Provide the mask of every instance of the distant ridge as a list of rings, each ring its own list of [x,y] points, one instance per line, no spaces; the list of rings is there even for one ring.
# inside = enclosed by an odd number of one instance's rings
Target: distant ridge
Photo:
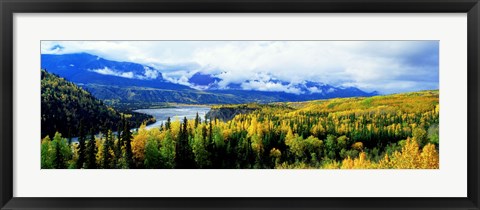
[[[240,84],[230,84],[225,88],[217,86],[221,79],[213,75],[196,72],[188,80],[190,85],[177,84],[164,79],[161,71],[152,67],[136,63],[112,61],[94,55],[83,53],[58,55],[46,54],[41,55],[41,66],[49,72],[56,74],[86,89],[99,99],[127,103],[135,102],[156,103],[168,102],[173,103],[202,104],[230,104],[256,102],[261,103],[295,101],[301,101],[345,97],[354,97],[378,95],[377,92],[366,92],[354,87],[337,87],[319,82],[307,81],[297,84],[288,84],[287,82],[273,79],[267,82],[287,84],[298,92],[271,91],[246,89]],[[245,82],[259,82],[253,80]]]

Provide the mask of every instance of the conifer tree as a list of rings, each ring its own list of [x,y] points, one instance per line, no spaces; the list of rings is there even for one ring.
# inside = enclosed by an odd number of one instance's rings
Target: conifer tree
[[[87,164],[87,168],[90,169],[95,169],[97,168],[96,161],[96,155],[97,151],[96,144],[95,136],[93,128],[90,131],[90,139],[88,142],[87,147],[88,153]]]
[[[145,146],[145,157],[144,164],[146,168],[155,169],[155,168],[159,168],[161,165],[161,154],[159,148],[158,142],[153,138],[149,138]]]
[[[105,140],[104,139],[103,152],[103,156],[102,165],[104,169],[110,168],[110,158],[111,160],[109,149],[110,151],[110,139],[111,137],[110,132],[107,128],[104,132]]]
[[[194,123],[195,127],[194,125],[195,130],[197,128],[199,123],[200,123],[200,119],[197,111]]]
[[[67,160],[71,153],[70,147],[68,146],[67,141],[63,138],[62,137],[60,133],[56,132],[54,136],[53,143],[54,144],[55,156],[54,167],[57,169],[65,169],[67,165]]]
[[[188,136],[189,138],[188,129],[188,121],[185,116],[180,131],[179,138],[176,145],[176,157],[175,155],[176,168],[181,168],[179,169],[188,168],[194,168],[194,163],[193,154],[190,146]]]
[[[122,127],[121,129],[121,124],[118,124],[117,129],[117,141],[115,141],[113,142],[114,152],[113,165],[116,168],[120,168],[119,165],[119,161],[122,157],[122,137],[121,133]]]
[[[83,120],[80,121],[79,132],[79,144],[78,157],[79,155],[77,162],[77,168],[82,168],[84,167],[86,152],[86,137],[84,133]]]
[[[133,156],[131,144],[131,141],[133,137],[131,132],[130,129],[129,123],[124,119],[123,122],[124,128],[122,133],[123,135],[123,142],[125,145],[125,155],[126,161],[128,168],[134,168]]]
[[[54,164],[56,169],[64,169],[65,167],[65,162],[64,164],[65,158],[62,153],[61,151],[61,147],[59,142],[56,142],[55,145],[55,153],[56,155]]]
[[[44,169],[50,169],[54,168],[54,164],[55,156],[54,152],[52,148],[52,142],[48,135],[43,139],[42,138],[41,147],[41,168]]]
[[[169,116],[167,119],[167,121],[165,125],[166,130],[170,130],[171,126],[171,120]]]

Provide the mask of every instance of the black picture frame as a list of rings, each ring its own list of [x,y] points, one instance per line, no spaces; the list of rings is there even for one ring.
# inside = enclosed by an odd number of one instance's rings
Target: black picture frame
[[[480,5],[478,0],[316,0],[154,0],[71,0],[0,0],[1,17],[0,96],[1,101],[0,108],[0,139],[0,203],[1,209],[160,209],[479,209],[479,154],[480,150],[478,142],[480,131],[478,121],[480,117],[479,107],[479,71],[480,49],[479,35]],[[118,12],[152,13],[156,12],[167,13],[200,13],[204,12],[241,13],[257,12],[276,13],[282,12],[293,13],[344,13],[468,13],[468,156],[468,196],[464,198],[350,198],[165,198],[38,198],[13,197],[13,112],[14,108],[13,99],[13,17],[14,13],[120,13]]]

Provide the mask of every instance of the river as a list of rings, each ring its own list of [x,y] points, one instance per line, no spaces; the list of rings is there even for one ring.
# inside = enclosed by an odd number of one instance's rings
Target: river
[[[196,106],[184,105],[182,106],[178,106],[170,108],[150,109],[142,109],[134,110],[134,112],[137,112],[151,115],[156,118],[156,122],[147,126],[146,128],[149,129],[160,126],[161,124],[166,122],[168,117],[170,117],[172,122],[178,119],[178,120],[182,121],[185,116],[188,119],[195,119],[197,112],[203,122],[206,113],[210,110],[210,107],[204,106]]]
[[[188,119],[195,119],[197,112],[203,123],[205,115],[211,108],[207,106],[198,106],[182,105],[174,107],[170,108],[148,109],[143,109],[133,110],[136,112],[148,114],[156,118],[156,122],[152,124],[146,126],[146,129],[150,129],[155,127],[159,128],[161,124],[166,122],[168,117],[170,117],[172,122],[177,119],[182,121],[185,116]],[[78,137],[72,137],[72,143],[78,142]],[[116,136],[116,131],[112,133]],[[100,137],[100,133],[95,136]],[[136,128],[131,129],[135,130]]]

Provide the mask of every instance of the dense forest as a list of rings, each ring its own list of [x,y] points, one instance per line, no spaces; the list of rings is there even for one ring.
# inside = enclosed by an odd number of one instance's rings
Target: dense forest
[[[44,70],[41,70],[41,132],[41,136],[53,136],[56,132],[60,132],[67,138],[76,137],[81,134],[79,127],[86,126],[92,127],[93,132],[99,132],[100,128],[98,125],[116,130],[117,123],[123,115],[134,126],[139,126],[143,122],[149,122],[153,121],[152,117],[144,114],[132,112],[128,110],[118,111],[113,108],[106,105],[102,101],[95,98],[87,91],[71,82],[59,77]]]
[[[135,126],[124,117],[112,118],[106,126],[100,126],[101,134],[95,135],[97,126],[106,124],[94,118],[87,125],[80,122],[77,130],[79,137],[79,143],[69,144],[62,132],[44,135],[41,145],[41,165],[43,169],[54,168],[119,169],[130,168],[143,169],[172,168],[180,169],[189,168],[216,169],[298,169],[303,168],[380,169],[416,169],[420,168],[429,169],[439,168],[439,91],[423,91],[383,96],[345,98],[299,102],[288,102],[264,104],[223,105],[211,107],[213,112],[235,109],[247,109],[249,112],[239,112],[231,119],[220,120],[211,115],[208,120],[202,120],[198,115],[194,120],[180,119],[169,120],[157,128],[146,129],[144,124],[137,130],[130,129]],[[115,111],[104,111],[104,117]],[[66,125],[67,120],[63,119],[60,124]],[[79,94],[68,93],[73,97]],[[53,94],[56,98],[61,96]]]

